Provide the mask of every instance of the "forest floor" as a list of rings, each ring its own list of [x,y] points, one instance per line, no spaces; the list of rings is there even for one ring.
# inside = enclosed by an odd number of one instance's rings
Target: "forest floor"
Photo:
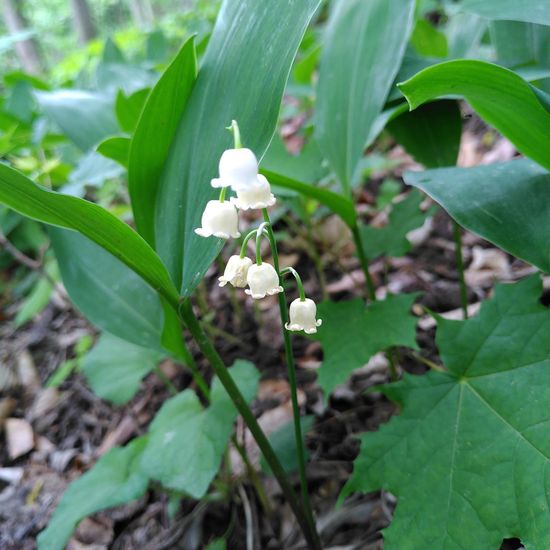
[[[15,331],[12,320],[17,304],[0,301],[0,549],[34,549],[37,532],[44,528],[67,484],[89,469],[107,450],[145,432],[151,419],[170,393],[154,374],[146,377],[136,397],[124,406],[113,406],[92,394],[82,374],[73,374],[57,389],[44,389],[44,383],[63,361],[74,356],[74,344],[85,334],[95,334],[93,328],[71,307],[61,288],[56,297],[34,321]],[[323,359],[320,344],[297,335],[293,340],[298,366],[299,395],[303,413],[314,417],[307,434],[309,487],[325,549],[378,549],[383,547],[381,531],[390,522],[397,499],[385,492],[354,496],[335,509],[336,499],[351,471],[359,446],[356,434],[375,429],[395,412],[395,407],[379,392],[366,390],[391,380],[387,357],[378,353],[344,385],[337,389],[325,404],[314,374]],[[226,536],[228,549],[246,549],[247,534],[253,532],[257,550],[303,548],[295,522],[272,477],[261,477],[273,509],[267,514],[234,452],[222,472],[222,498],[201,502],[182,500],[174,518],[168,517],[168,495],[154,488],[136,502],[94,515],[82,522],[67,547],[73,550],[130,549],[150,550],[202,548],[215,537]],[[212,266],[198,294],[197,311],[207,319],[209,330],[227,364],[238,358],[251,360],[263,374],[253,409],[268,434],[291,421],[290,391],[286,378],[281,331],[275,296],[254,304],[243,293],[222,291],[217,287],[218,264]],[[371,267],[379,298],[387,293],[420,292],[413,310],[419,317],[417,336],[422,356],[438,363],[434,323],[421,306],[457,319],[461,317],[458,280],[451,220],[441,209],[417,236],[417,244],[406,257],[374,261]],[[364,278],[345,227],[332,215],[315,227],[315,246],[323,265],[327,293],[332,301],[364,296]],[[489,296],[496,281],[514,281],[535,270],[468,232],[462,237],[471,314]],[[506,160],[515,154],[509,144],[471,119],[464,134],[460,160],[462,166]],[[306,239],[289,228],[288,238],[281,243],[282,263],[299,268],[308,294],[319,301],[322,297],[318,278]],[[358,210],[368,222],[367,206],[374,203],[379,183],[389,175],[399,180],[404,169],[416,166],[397,145],[386,153],[394,161],[392,169],[374,173],[358,195]],[[408,349],[398,349],[396,355],[398,372],[423,373],[427,367]],[[179,391],[193,383],[188,373],[167,360],[160,367]],[[240,422],[236,431],[254,462],[259,464],[259,452]],[[195,347],[191,346],[207,379],[211,372]],[[517,541],[507,541],[503,547],[512,550],[520,547]],[[494,137],[489,148],[480,137],[488,133]],[[287,228],[283,219],[275,229]],[[297,475],[291,477],[298,489]]]

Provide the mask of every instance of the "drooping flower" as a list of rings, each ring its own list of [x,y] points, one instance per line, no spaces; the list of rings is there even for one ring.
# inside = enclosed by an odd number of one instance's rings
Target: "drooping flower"
[[[264,298],[267,295],[272,295],[283,292],[283,288],[279,283],[279,277],[276,271],[272,265],[264,262],[263,261],[260,265],[256,264],[250,266],[247,275],[247,283],[249,288],[244,291],[253,298],[258,299]]]
[[[238,216],[236,207],[228,201],[210,200],[207,204],[202,215],[201,223],[202,227],[195,229],[195,233],[201,236],[206,237],[214,236],[225,239],[236,238],[240,236],[238,228]]]
[[[241,258],[239,255],[232,255],[229,259],[224,271],[224,274],[218,278],[220,287],[224,287],[228,283],[237,288],[244,288],[247,284],[247,273],[253,262],[250,258],[246,257]]]
[[[258,176],[258,164],[255,154],[249,149],[245,148],[227,149],[222,155],[219,162],[219,178],[215,178],[210,181],[213,188],[227,187],[231,186],[234,191],[244,190],[258,185],[259,181]]]
[[[321,326],[323,320],[315,318],[317,309],[314,301],[308,298],[303,299],[297,298],[291,304],[289,310],[289,322],[285,324],[285,328],[290,331],[299,331],[303,330],[306,334],[313,334],[317,332],[317,327]]]
[[[274,195],[271,193],[271,189],[268,181],[263,175],[259,174],[257,176],[257,183],[253,186],[237,189],[237,197],[233,197],[231,200],[236,207],[243,210],[254,209],[261,209],[269,207],[275,204],[276,200]]]

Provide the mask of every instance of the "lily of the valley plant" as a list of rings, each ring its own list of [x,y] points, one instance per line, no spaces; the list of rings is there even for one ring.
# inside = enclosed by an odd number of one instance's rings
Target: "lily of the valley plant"
[[[296,443],[300,475],[302,499],[310,527],[315,532],[313,515],[308,492],[305,468],[305,454],[297,395],[295,367],[289,331],[303,331],[307,334],[315,334],[322,321],[316,318],[316,305],[314,301],[306,297],[301,278],[293,267],[280,268],[276,241],[267,208],[274,205],[276,201],[266,177],[258,173],[258,162],[253,152],[242,146],[238,124],[234,119],[230,127],[234,137],[234,148],[224,151],[219,162],[219,177],[211,180],[212,187],[220,189],[219,199],[208,202],[203,213],[200,227],[194,230],[201,237],[236,238],[240,236],[238,210],[262,210],[263,221],[256,230],[252,230],[244,237],[239,254],[231,256],[219,281],[219,286],[223,287],[229,284],[237,288],[246,288],[245,292],[254,299],[262,299],[269,295],[278,295],[291,393]],[[289,310],[282,284],[283,277],[290,273],[296,281],[299,297],[292,302]],[[267,237],[270,243],[273,265],[262,260],[261,245],[263,237]],[[255,262],[246,256],[248,241],[255,237],[256,249]],[[227,197],[228,188],[237,196]]]

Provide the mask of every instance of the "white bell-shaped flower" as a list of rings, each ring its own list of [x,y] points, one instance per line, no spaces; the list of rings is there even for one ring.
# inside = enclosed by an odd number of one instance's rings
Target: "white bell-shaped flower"
[[[231,200],[236,207],[243,210],[254,209],[261,209],[269,207],[275,204],[276,200],[272,192],[268,181],[263,175],[259,174],[257,177],[257,184],[253,186],[237,190],[237,198],[233,197]]]
[[[263,298],[267,295],[272,295],[283,292],[283,288],[279,283],[279,277],[274,267],[270,264],[264,262],[260,265],[254,264],[248,270],[247,277],[247,281],[249,288],[244,291],[255,299],[259,299]]]
[[[247,274],[249,269],[253,262],[250,258],[246,257],[241,258],[239,255],[232,255],[229,259],[224,271],[224,274],[218,278],[220,287],[224,287],[228,283],[237,288],[244,288],[247,284]]]
[[[228,201],[210,200],[207,204],[203,213],[201,221],[202,227],[195,229],[195,233],[201,236],[206,237],[214,236],[225,239],[236,238],[240,236],[238,229],[238,214],[235,206]]]
[[[230,186],[236,191],[249,188],[258,185],[258,162],[255,155],[250,149],[243,148],[225,150],[219,161],[219,178],[215,178],[211,180],[211,186],[217,188]]]
[[[285,326],[286,329],[290,331],[299,331],[303,330],[306,334],[313,334],[317,332],[317,327],[321,326],[323,320],[315,318],[317,309],[314,301],[308,298],[304,300],[297,298],[291,304],[289,310],[289,321]]]

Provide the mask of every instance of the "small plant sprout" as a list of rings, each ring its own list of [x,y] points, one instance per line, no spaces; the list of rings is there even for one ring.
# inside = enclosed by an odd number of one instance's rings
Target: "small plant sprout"
[[[222,154],[219,164],[219,177],[211,180],[212,187],[221,189],[219,200],[208,203],[202,218],[202,228],[194,230],[201,236],[220,236],[233,233],[237,226],[237,210],[262,209],[263,221],[256,230],[252,230],[244,237],[239,255],[231,256],[219,281],[219,286],[231,285],[238,288],[249,287],[244,291],[254,299],[262,299],[269,295],[277,294],[282,325],[293,411],[294,427],[300,476],[301,494],[309,531],[315,542],[315,548],[319,545],[309,497],[305,464],[305,452],[300,419],[301,414],[297,396],[295,365],[289,331],[303,331],[307,334],[315,334],[322,321],[316,319],[316,306],[313,300],[306,298],[301,279],[296,270],[290,267],[280,270],[276,240],[267,209],[276,201],[266,177],[258,173],[258,163],[253,151],[242,147],[238,124],[234,119],[228,128],[234,135],[234,149],[227,150]],[[283,276],[290,273],[296,279],[299,295],[292,303],[289,311],[282,283]],[[264,236],[268,238],[274,264],[262,261],[261,244]],[[256,246],[256,263],[246,256],[248,241],[254,237]],[[236,196],[225,202],[227,188],[235,192]],[[235,219],[231,218],[231,228],[229,221],[230,215],[228,206],[233,209]]]

